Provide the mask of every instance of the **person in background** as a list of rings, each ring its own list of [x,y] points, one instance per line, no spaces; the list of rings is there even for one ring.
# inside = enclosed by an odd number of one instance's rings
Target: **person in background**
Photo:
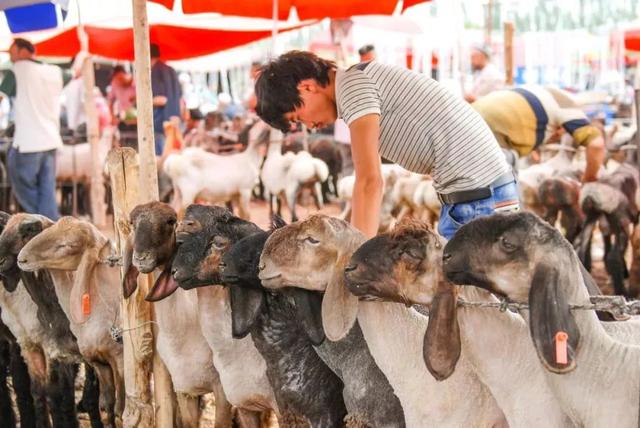
[[[257,101],[254,90],[254,85],[263,63],[255,61],[251,63],[250,74],[251,83],[247,92],[245,95],[243,105],[247,112],[251,113],[255,113],[255,109]]]
[[[176,71],[160,59],[161,55],[160,49],[157,44],[150,44],[151,70],[151,80],[153,100],[153,114],[155,146],[156,156],[162,156],[164,145],[164,122],[169,120],[173,116],[181,117],[181,88]]]
[[[116,125],[121,117],[125,115],[127,111],[135,106],[136,94],[135,84],[132,74],[127,72],[122,65],[116,65],[112,72],[110,89],[107,96],[107,101],[113,120],[113,124]]]
[[[595,181],[605,156],[605,144],[603,136],[599,129],[592,125],[583,111],[579,109],[569,94],[557,88],[534,86],[526,86],[517,88],[500,90],[491,93],[473,103],[472,107],[480,114],[493,132],[502,147],[515,150],[520,157],[526,156],[556,135],[558,128],[562,128],[571,135],[576,144],[586,146],[587,165],[583,178],[583,182]]]
[[[375,47],[373,45],[369,44],[368,45],[362,46],[358,51],[358,53],[360,57],[360,62],[366,62],[371,61],[376,59]]]
[[[503,88],[505,84],[505,75],[499,71],[495,65],[490,62],[490,52],[488,48],[480,45],[475,45],[471,51],[471,66],[473,74],[473,82],[472,87],[469,93],[465,94],[465,100],[470,103],[488,94],[493,91],[499,90]]]
[[[8,171],[14,195],[25,212],[44,215],[55,221],[60,217],[56,200],[55,150],[63,146],[60,131],[61,95],[65,78],[61,69],[57,66],[41,63],[35,59],[35,47],[27,40],[17,37],[10,46],[9,53],[13,67],[11,71],[6,73],[0,86],[0,92],[9,97],[14,97],[15,123],[15,132],[13,142],[8,153]]]
[[[462,225],[480,216],[493,214],[496,210],[509,211],[519,209],[519,196],[515,177],[489,127],[468,103],[450,93],[444,86],[426,76],[402,67],[386,65],[376,61],[364,62],[347,69],[338,68],[334,62],[320,58],[311,52],[291,51],[273,60],[263,68],[256,83],[257,113],[266,123],[284,132],[290,132],[294,123],[303,123],[309,128],[320,128],[342,117],[349,129],[355,177],[353,192],[351,223],[368,237],[376,236],[380,223],[379,215],[382,199],[383,186],[381,155],[414,173],[431,175],[440,200],[443,204],[438,229],[441,235],[449,240]]]
[[[204,117],[201,112],[197,107],[193,109],[188,109],[188,115],[185,126],[184,134],[185,138],[189,133],[199,130],[203,127]]]

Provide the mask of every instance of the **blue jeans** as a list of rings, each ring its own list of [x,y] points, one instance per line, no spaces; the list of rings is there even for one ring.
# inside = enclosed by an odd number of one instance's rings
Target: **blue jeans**
[[[440,219],[438,225],[438,233],[449,241],[461,226],[476,218],[491,215],[498,211],[511,211],[519,209],[519,194],[517,185],[515,181],[492,189],[492,196],[484,199],[454,204],[443,204],[440,213]]]
[[[13,146],[8,152],[8,173],[14,195],[24,211],[28,213],[43,215],[55,221],[60,217],[56,200],[55,150],[31,153],[19,153]]]
[[[156,156],[160,156],[162,155],[165,143],[165,138],[164,133],[154,133],[155,148],[155,152]]]

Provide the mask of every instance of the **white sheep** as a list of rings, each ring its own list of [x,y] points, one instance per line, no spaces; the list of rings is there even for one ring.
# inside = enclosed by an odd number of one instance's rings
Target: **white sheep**
[[[170,154],[165,160],[163,166],[165,172],[171,179],[181,198],[181,207],[185,208],[199,198],[211,203],[223,203],[231,200],[237,204],[240,217],[248,219],[250,215],[249,210],[249,203],[252,190],[258,179],[262,157],[259,151],[259,146],[264,142],[268,127],[264,122],[257,122],[250,131],[248,146],[244,152],[228,155],[221,155],[210,153],[198,147],[185,148],[182,152]]]
[[[278,208],[277,214],[280,215],[281,197],[285,198],[292,215],[292,221],[296,221],[295,204],[299,190],[303,187],[312,187],[314,198],[318,207],[321,208],[322,200],[320,184],[328,179],[329,171],[325,162],[312,156],[306,150],[296,153],[288,152],[283,155],[281,151],[281,132],[272,130],[272,138],[270,142],[266,160],[263,165],[260,175],[265,188],[270,194],[270,213],[273,213],[272,198],[276,197]]]
[[[571,310],[569,305],[584,305],[590,302],[577,256],[570,245],[558,231],[531,213],[523,213],[501,214],[478,219],[461,228],[444,249],[444,270],[449,280],[459,284],[476,285],[504,296],[515,302],[529,304],[529,310],[519,310],[529,325],[530,333],[547,381],[556,398],[565,412],[577,426],[600,427],[614,425],[620,427],[635,427],[639,426],[640,374],[640,347],[619,342],[608,335],[592,310]]]
[[[118,270],[101,262],[114,252],[110,241],[91,223],[68,217],[63,217],[58,222],[42,231],[25,245],[17,256],[20,269],[27,271],[48,270],[52,277],[56,293],[61,306],[70,321],[70,329],[77,339],[78,346],[82,355],[94,368],[100,384],[100,407],[107,412],[104,422],[110,426],[117,424],[123,413],[125,401],[123,361],[123,347],[112,338],[110,331],[112,327],[120,325],[120,315],[119,310],[121,297]]]

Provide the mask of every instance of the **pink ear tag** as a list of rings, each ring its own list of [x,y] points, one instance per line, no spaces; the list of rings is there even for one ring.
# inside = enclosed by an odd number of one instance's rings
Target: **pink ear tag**
[[[555,341],[556,363],[559,364],[568,364],[568,357],[567,346],[568,334],[562,331],[558,331],[555,336]]]

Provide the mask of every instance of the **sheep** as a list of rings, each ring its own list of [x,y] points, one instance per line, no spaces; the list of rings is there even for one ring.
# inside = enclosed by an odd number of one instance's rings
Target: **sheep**
[[[229,155],[217,155],[196,147],[184,149],[181,153],[170,154],[164,161],[163,168],[180,194],[182,208],[186,207],[198,198],[214,203],[220,203],[232,200],[236,202],[240,217],[248,219],[250,215],[249,210],[249,203],[252,189],[255,185],[259,175],[259,170],[262,159],[258,149],[265,140],[269,130],[263,122],[258,122],[250,132],[250,139],[248,147],[241,153]]]
[[[417,186],[413,195],[413,203],[423,214],[424,219],[434,227],[440,216],[441,204],[434,186],[433,180],[429,178],[427,179],[423,179]]]
[[[361,302],[347,290],[344,284],[344,269],[352,254],[364,241],[364,235],[342,220],[316,214],[300,223],[287,226],[274,232],[266,242],[260,261],[260,278],[265,288],[299,287],[310,290],[324,291],[321,311],[323,328],[328,339],[335,341],[344,337],[357,320],[373,358],[387,378],[402,406],[407,427],[442,426],[488,426],[504,423],[504,416],[489,392],[470,369],[457,371],[447,380],[439,383],[428,373],[422,358],[422,346],[427,323],[427,318],[413,310],[393,303]],[[463,404],[453,397],[466,396]]]
[[[130,213],[131,235],[125,245],[123,265],[124,265],[123,289],[124,297],[128,298],[136,290],[138,272],[149,273],[160,267],[161,272],[147,299],[155,301],[155,312],[158,329],[156,350],[170,373],[173,386],[176,392],[181,426],[185,428],[198,427],[200,415],[200,396],[209,392],[215,392],[216,418],[216,427],[226,427],[231,425],[231,407],[226,399],[213,363],[213,356],[204,337],[201,333],[197,315],[197,295],[178,288],[171,275],[171,263],[175,250],[175,229],[177,218],[176,212],[167,204],[159,202],[151,202],[136,206]]]
[[[577,426],[597,427],[608,426],[613,422],[620,427],[637,427],[639,423],[640,377],[640,347],[621,343],[607,335],[594,311],[572,311],[568,306],[589,304],[589,295],[585,287],[579,261],[572,247],[559,232],[533,214],[522,212],[510,214],[500,214],[476,220],[462,227],[444,248],[443,267],[446,277],[456,284],[477,286],[519,303],[529,303],[529,309],[519,311],[529,325],[531,337],[548,384],[565,412]],[[616,385],[611,389],[605,385]]]
[[[44,229],[53,223],[44,216],[20,213],[9,217],[0,237],[0,272],[3,277],[6,291],[2,300],[7,307],[7,315],[12,314],[16,321],[29,328],[24,332],[30,344],[24,348],[35,356],[27,361],[32,365],[44,364],[44,369],[30,368],[35,377],[33,388],[45,387],[49,406],[54,424],[76,426],[76,419],[74,379],[77,371],[77,364],[82,360],[75,337],[70,329],[69,322],[58,301],[49,273],[43,272],[36,274],[20,271],[17,265],[17,255],[26,243]],[[98,391],[86,382],[85,396],[88,400],[86,407],[94,423],[99,423],[100,419],[97,398]],[[10,311],[11,305],[16,310]],[[37,377],[44,374],[44,378]],[[30,316],[33,320],[27,321]]]
[[[384,182],[383,193],[383,197],[380,210],[380,222],[379,231],[382,232],[389,230],[392,226],[394,221],[393,213],[395,206],[392,191],[397,180],[410,174],[409,172],[394,164],[382,164],[381,169]],[[350,175],[341,178],[338,182],[338,192],[340,200],[344,203],[343,211],[338,215],[339,219],[348,220],[351,214],[351,202],[355,180],[355,175]]]
[[[37,418],[33,400],[31,393],[29,372],[24,360],[21,355],[21,350],[16,338],[9,329],[2,321],[2,311],[0,307],[0,412],[0,419],[7,426],[17,426],[15,415],[13,411],[10,391],[7,384],[7,375],[10,374],[12,382],[12,389],[15,396],[16,406],[18,410],[19,420],[22,427],[35,427]]]
[[[114,340],[109,332],[112,327],[120,325],[120,312],[119,271],[101,262],[115,251],[108,239],[91,223],[69,217],[63,217],[55,224],[45,229],[30,240],[19,253],[17,258],[20,269],[27,271],[48,270],[53,280],[57,296],[61,306],[70,321],[70,329],[76,337],[80,352],[86,361],[95,369],[100,385],[100,406],[103,423],[108,426],[121,426],[121,419],[124,408],[123,349],[122,345]]]
[[[218,220],[219,226],[206,231],[206,239],[197,241],[204,247],[198,253],[203,258],[195,257],[191,260],[192,270],[201,282],[229,285],[233,337],[242,338],[249,334],[259,352],[265,359],[268,379],[273,389],[280,413],[279,426],[296,427],[327,427],[340,426],[347,411],[341,397],[342,383],[319,358],[313,348],[311,341],[296,319],[293,306],[282,296],[272,296],[263,290],[257,277],[257,266],[261,248],[268,236],[267,232],[259,231],[238,240],[237,231],[244,228],[249,228],[251,224],[233,216]],[[219,275],[224,266],[224,279]]]
[[[361,298],[374,298],[408,304],[418,304],[430,307],[429,324],[425,338],[425,360],[430,371],[439,379],[450,376],[461,353],[465,357],[459,363],[469,365],[483,383],[488,387],[503,411],[510,427],[530,427],[535,426],[562,427],[567,426],[568,419],[558,404],[547,384],[527,336],[526,324],[517,314],[474,308],[456,308],[457,289],[442,280],[441,264],[443,240],[424,223],[416,221],[407,221],[400,224],[391,232],[380,235],[366,242],[356,250],[345,270],[346,285],[353,294]],[[466,301],[489,302],[497,300],[484,290],[465,288],[458,294]],[[513,384],[519,380],[527,380],[527,390],[514,392]]]
[[[269,383],[266,373],[266,363],[255,347],[251,338],[236,339],[232,338],[232,322],[229,291],[220,287],[201,287],[210,284],[199,279],[191,268],[192,261],[199,257],[204,247],[200,245],[200,241],[206,240],[206,232],[218,218],[229,216],[229,211],[223,208],[212,206],[192,205],[187,208],[183,221],[176,228],[176,238],[180,244],[172,263],[172,275],[182,289],[187,290],[197,287],[198,311],[201,330],[213,354],[214,365],[218,371],[223,388],[230,403],[242,411],[241,415],[245,420],[246,426],[259,425],[260,412],[271,410],[279,412],[274,393]],[[257,230],[250,226],[244,233],[252,233]]]
[[[322,196],[325,203],[331,202],[329,196],[331,194],[336,197],[338,196],[337,189],[337,182],[343,167],[342,154],[335,141],[327,138],[322,138],[312,141],[309,145],[309,152],[313,157],[321,160],[327,165],[329,173],[329,179],[322,182]]]
[[[624,286],[624,279],[629,275],[624,256],[629,240],[630,228],[638,219],[638,209],[635,202],[636,193],[638,189],[637,173],[622,165],[612,173],[602,177],[596,182],[584,184],[580,196],[580,206],[585,215],[584,223],[580,234],[574,243],[581,261],[589,271],[591,267],[590,249],[593,232],[596,222],[600,222],[600,229],[603,235],[605,247],[605,266],[612,279],[615,294],[628,295],[627,291]]]
[[[572,243],[580,232],[584,218],[579,202],[580,198],[581,185],[580,182],[572,178],[559,176],[560,177],[551,177],[543,180],[538,189],[538,199],[543,211],[542,217],[552,225],[555,225],[560,215],[560,225],[564,230],[566,238]]]
[[[312,187],[317,209],[321,208],[320,184],[327,180],[329,173],[327,165],[321,160],[311,156],[308,152],[302,151],[295,154],[290,152],[281,155],[281,141],[276,139],[280,135],[279,131],[271,130],[275,135],[269,143],[268,153],[262,168],[260,175],[265,188],[270,194],[269,204],[270,208],[270,215],[273,215],[273,197],[276,196],[277,208],[277,214],[281,216],[281,198],[284,197],[291,212],[292,221],[297,221],[295,207],[298,191],[303,187]]]
[[[534,212],[539,215],[543,215],[543,209],[540,203],[538,192],[540,184],[547,178],[561,176],[579,179],[580,173],[573,164],[571,157],[566,150],[560,150],[557,154],[548,160],[539,164],[533,165],[527,168],[520,170],[518,174],[518,182],[520,194],[520,198],[523,208]]]

